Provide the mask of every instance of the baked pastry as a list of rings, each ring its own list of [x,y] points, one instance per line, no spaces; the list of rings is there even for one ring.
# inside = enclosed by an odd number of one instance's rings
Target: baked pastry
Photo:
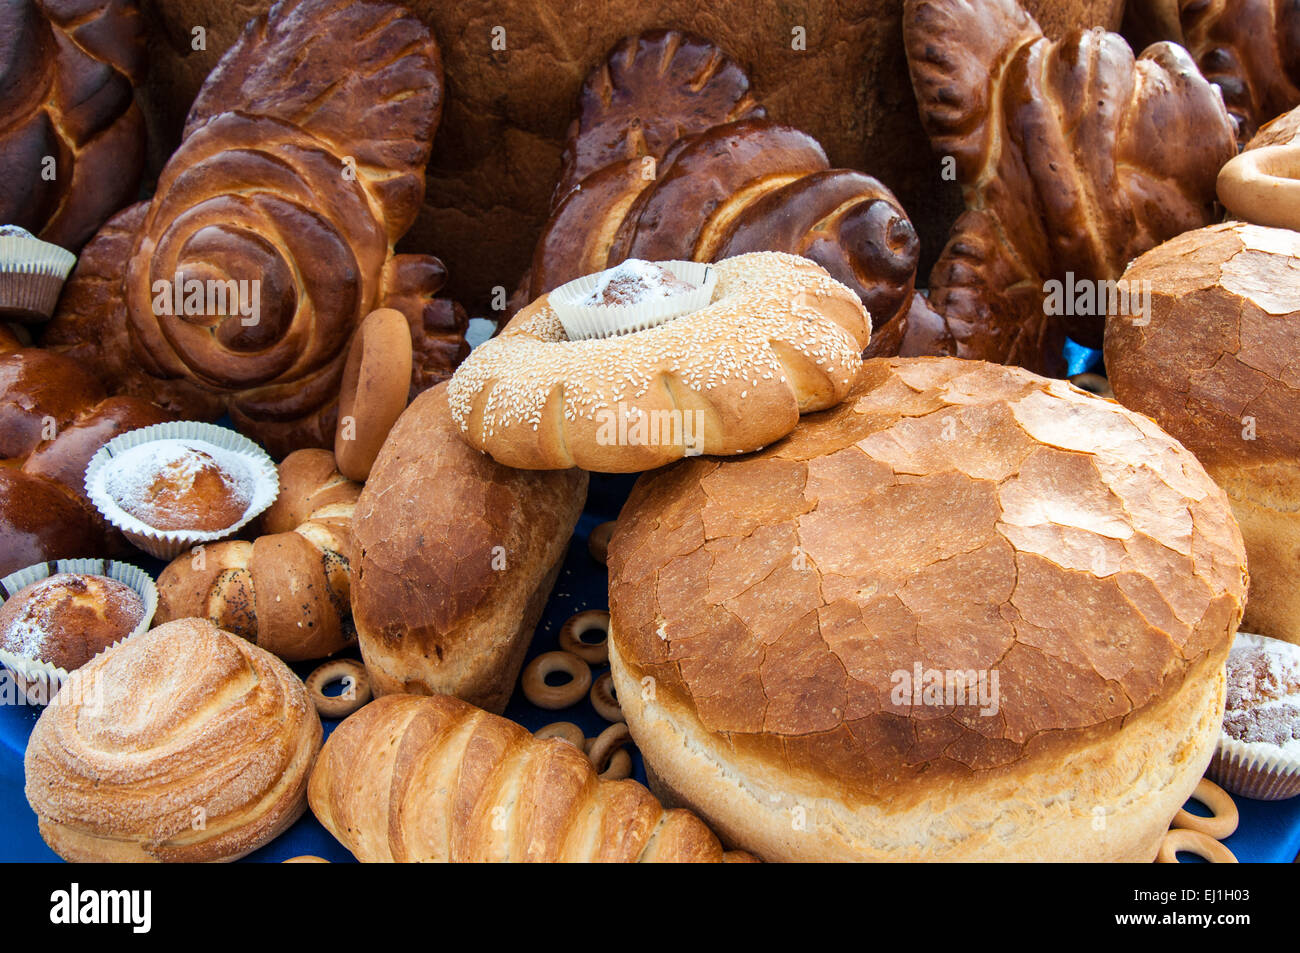
[[[60,572],[30,584],[12,595],[0,607],[0,649],[16,655],[40,660],[69,672],[82,666],[104,649],[131,634],[140,623],[145,611],[143,598],[128,585],[106,576]]]
[[[160,173],[158,186],[133,239],[131,257],[88,315],[57,314],[55,339],[74,348],[100,336],[104,317],[124,316],[127,335],[112,330],[99,347],[128,344],[131,355],[104,358],[103,366],[135,362],[153,379],[185,381],[220,397],[237,427],[280,457],[302,446],[332,446],[337,416],[337,399],[350,340],[362,318],[378,306],[400,310],[410,323],[416,363],[413,385],[447,375],[466,352],[464,314],[449,302],[433,298],[446,278],[440,262],[425,255],[394,255],[393,247],[414,220],[423,190],[423,173],[442,104],[442,72],[437,46],[426,28],[398,5],[337,0],[297,0],[252,21],[209,78],[190,111],[180,145]]]
[[[1047,282],[1068,280],[1083,283],[1118,279],[1131,259],[1164,240],[1215,220],[1214,177],[1235,151],[1233,125],[1216,90],[1203,79],[1185,51],[1171,43],[1155,44],[1136,58],[1121,37],[1099,30],[1070,32],[1059,41],[1049,40],[1016,0],[906,0],[903,33],[922,119],[937,154],[951,156],[967,205],[930,277],[928,306],[941,316],[954,342],[945,352],[1063,375],[1065,335],[1091,347],[1100,347],[1105,308],[1049,307]]]
[[[189,617],[204,618],[225,631],[238,635],[290,662],[332,655],[356,641],[350,610],[351,529],[354,509],[361,487],[337,472],[333,456],[327,450],[305,449],[290,455],[279,466],[280,494],[260,518],[261,535],[252,541],[236,540],[206,545],[200,553],[182,553],[158,576],[158,623]]]
[[[285,831],[305,811],[308,774],[321,745],[322,727],[299,679],[276,657],[203,621],[186,618],[127,639],[76,671],[33,728],[25,757],[26,794],[46,843],[64,859],[81,862],[166,861],[193,862],[236,860]]]
[[[1300,795],[1300,645],[1242,632],[1237,635],[1226,665],[1227,689],[1222,738],[1207,774],[1233,793],[1261,800],[1278,800]]]
[[[752,98],[746,74],[718,48],[704,39],[672,31],[656,31],[626,38],[588,75],[570,131],[550,216],[537,245],[529,273],[515,297],[521,306],[580,276],[605,270],[628,259],[718,261],[748,252],[777,251],[808,257],[860,296],[877,326],[896,344],[911,300],[919,252],[918,236],[894,195],[879,181],[851,170],[832,169],[819,143],[801,131],[768,120]]]
[[[191,530],[213,532],[229,529],[242,518],[253,499],[252,475],[235,467],[213,447],[191,441],[177,439],[153,441],[133,447],[115,457],[105,480],[105,490],[125,512],[157,530]]]
[[[84,475],[88,462],[103,444],[119,434],[170,419],[162,408],[136,397],[106,397],[102,385],[73,359],[38,348],[11,348],[16,341],[0,344],[0,576],[52,559],[108,555],[125,548],[125,540],[102,519],[84,493]]]
[[[1264,126],[1239,154],[1223,166],[1216,183],[1219,197],[1231,216],[1259,225],[1300,230],[1300,109],[1295,109]]]
[[[1245,601],[1245,552],[1226,498],[1188,452],[1141,414],[1023,370],[954,359],[868,360],[856,395],[759,454],[734,460],[694,459],[640,477],[610,541],[610,661],[617,698],[661,800],[693,809],[723,840],[768,860],[1152,860],[1174,814],[1198,783],[1213,752],[1223,713],[1224,662]]]
[[[310,778],[309,799],[315,817],[362,862],[721,862],[724,854],[716,837],[690,812],[665,809],[636,781],[601,781],[585,754],[559,738],[540,740],[514,723],[449,696],[392,695],[376,700],[347,719],[332,733]]]
[[[145,122],[134,100],[134,84],[143,77],[144,29],[135,0],[14,0],[0,7],[0,113],[6,120],[0,135],[0,222],[22,226],[50,243],[78,250],[109,216],[135,198],[144,162]]]
[[[612,306],[632,306],[664,299],[671,299],[696,290],[696,286],[681,278],[662,265],[637,259],[627,259],[618,265],[601,273],[601,280],[584,303],[589,305]]]
[[[66,278],[76,259],[75,255],[60,247],[36,238],[23,228],[0,224],[0,320],[24,323],[42,322],[50,318]]]
[[[586,499],[587,475],[582,471],[526,472],[501,465],[463,443],[452,420],[445,385],[438,385],[412,402],[389,434],[355,508],[352,556],[352,612],[374,693],[453,694],[491,711],[501,712],[507,703]]]
[[[499,286],[511,291],[531,260],[538,233],[549,214],[549,202],[566,139],[565,130],[586,76],[623,37],[669,25],[709,39],[694,58],[674,57],[688,76],[707,76],[727,65],[715,52],[725,48],[743,81],[751,83],[774,120],[800,127],[822,143],[835,166],[872,171],[902,199],[931,257],[941,246],[961,202],[955,186],[941,179],[940,160],[930,155],[914,107],[900,35],[903,0],[838,0],[833,4],[793,4],[785,0],[604,0],[599,7],[516,1],[449,4],[442,0],[406,0],[407,5],[437,36],[455,92],[448,99],[429,171],[423,210],[407,238],[411,248],[436,248],[451,270],[451,295],[485,315]],[[271,1],[219,5],[197,0],[170,0],[150,7],[149,25],[155,48],[148,79],[149,99],[166,128],[178,128],[195,93],[222,51],[234,43],[250,10],[264,10]],[[1125,0],[1027,0],[1026,5],[1053,38],[1074,27],[1118,28]],[[630,111],[650,131],[659,117],[688,124],[691,112],[661,95]],[[179,43],[197,22],[207,27],[207,52]]]
[[[713,266],[718,278],[711,305],[649,329],[598,340],[569,340],[548,294],[519,313],[501,334],[480,346],[457,371],[448,388],[452,413],[465,441],[504,464],[527,469],[558,469],[576,466],[595,471],[636,473],[694,454],[732,454],[753,451],[791,432],[802,415],[835,406],[852,388],[873,326],[857,296],[810,260],[765,251],[728,259]]]
[[[1296,586],[1296,562],[1300,557],[1300,517],[1293,502],[1300,489],[1300,399],[1290,361],[1300,341],[1300,297],[1294,293],[1294,258],[1300,254],[1300,233],[1231,222],[1184,234],[1138,258],[1125,274],[1125,280],[1150,283],[1151,306],[1148,324],[1113,318],[1106,329],[1105,356],[1110,381],[1119,402],[1151,417],[1191,450],[1229,497],[1246,544],[1250,568],[1250,591],[1244,625],[1252,632],[1300,644],[1300,595]]]
[[[339,420],[334,439],[334,453],[340,472],[352,480],[364,483],[389,431],[408,403],[410,373],[412,364],[412,346],[409,326],[401,313],[392,309],[377,309],[364,319],[352,341],[344,371],[339,400]]]

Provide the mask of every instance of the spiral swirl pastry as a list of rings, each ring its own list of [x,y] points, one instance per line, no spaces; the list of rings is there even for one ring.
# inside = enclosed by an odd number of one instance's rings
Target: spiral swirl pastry
[[[200,619],[182,619],[120,642],[76,671],[34,727],[25,756],[26,792],[45,840],[57,854],[70,861],[231,861],[252,852],[289,827],[305,810],[308,777],[322,742],[322,727],[301,682],[284,663],[265,651]]]
[[[78,250],[111,215],[135,197],[144,160],[145,126],[134,100],[134,82],[139,76],[143,50],[141,20],[135,0],[12,0],[0,5],[0,171],[5,186],[0,191],[0,222],[22,226],[47,241]]]
[[[322,0],[277,5],[267,17],[254,20],[208,78],[189,116],[181,145],[163,169],[124,278],[127,320],[133,353],[148,373],[162,379],[183,379],[223,395],[235,424],[276,453],[332,441],[341,373],[350,339],[363,316],[393,299],[411,323],[420,373],[427,379],[431,362],[447,375],[463,354],[464,314],[433,303],[446,275],[436,258],[393,254],[393,246],[414,220],[422,198],[424,169],[441,109],[442,73],[437,47],[427,29],[398,6]]]

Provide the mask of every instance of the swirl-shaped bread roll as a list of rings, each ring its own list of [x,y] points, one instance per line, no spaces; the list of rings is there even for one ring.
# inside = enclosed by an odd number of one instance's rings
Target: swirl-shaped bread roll
[[[308,775],[322,743],[322,727],[301,682],[283,662],[261,649],[200,619],[181,619],[120,642],[75,672],[33,728],[25,757],[26,793],[44,839],[63,859],[85,862],[154,861],[230,861],[250,853],[287,829],[305,810]]]
[[[140,13],[134,0],[16,0],[0,5],[0,114],[4,119],[0,134],[0,223],[21,225],[46,241],[78,250],[110,215],[135,198],[144,159],[145,123],[134,101],[134,82],[139,76],[144,47]]]

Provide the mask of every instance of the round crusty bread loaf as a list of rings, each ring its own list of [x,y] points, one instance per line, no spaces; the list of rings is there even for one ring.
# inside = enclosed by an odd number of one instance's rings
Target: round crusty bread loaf
[[[500,465],[461,441],[449,409],[445,383],[422,393],[400,416],[379,454],[354,511],[352,560],[352,611],[367,671],[376,694],[451,694],[498,714],[505,708],[586,498],[587,474],[581,471],[522,471]]]
[[[306,809],[308,777],[322,742],[322,726],[301,682],[277,657],[201,619],[181,619],[124,640],[73,673],[33,728],[25,756],[26,794],[46,843],[64,859],[81,862],[231,861],[250,853],[288,829]]]
[[[1138,413],[1020,369],[952,359],[869,360],[856,395],[760,454],[733,460],[691,460],[642,477],[623,511],[610,546],[611,665],[618,697],[660,797],[691,807],[727,841],[769,860],[1152,860],[1167,826],[1210,762],[1223,710],[1224,662],[1241,613],[1246,582],[1242,542],[1225,497],[1188,452]]]
[[[1251,577],[1244,626],[1247,630],[1300,644],[1300,391],[1295,355],[1300,345],[1300,288],[1296,282],[1296,260],[1300,255],[1300,232],[1231,222],[1184,234],[1138,258],[1124,275],[1126,281],[1151,283],[1150,324],[1137,324],[1130,318],[1112,318],[1106,327],[1105,358],[1111,383],[1119,402],[1151,417],[1189,448],[1228,495],[1245,541]]]

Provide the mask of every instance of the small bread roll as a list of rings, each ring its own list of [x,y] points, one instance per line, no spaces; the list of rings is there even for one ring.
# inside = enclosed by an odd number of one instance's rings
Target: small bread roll
[[[26,794],[46,843],[65,860],[82,862],[233,861],[268,843],[294,823],[306,808],[307,779],[322,742],[322,726],[301,682],[277,657],[202,620],[180,619],[127,639],[74,672],[32,730],[25,758]]]

